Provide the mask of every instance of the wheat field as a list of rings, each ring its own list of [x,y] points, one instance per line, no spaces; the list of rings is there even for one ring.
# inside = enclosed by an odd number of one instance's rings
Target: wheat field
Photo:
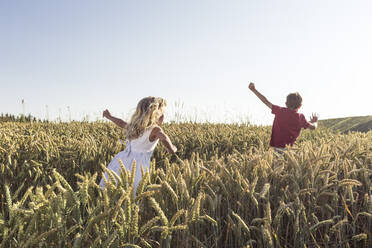
[[[168,154],[160,144],[154,153],[150,171],[144,171],[139,164],[134,166],[132,171],[123,171],[120,176],[110,173],[119,183],[109,183],[106,190],[100,190],[97,184],[106,166],[115,154],[124,149],[118,139],[125,139],[125,132],[107,123],[27,123],[5,122],[0,124],[0,247],[213,247],[372,247],[372,132],[341,134],[321,128],[314,132],[303,132],[294,147],[281,155],[268,148],[271,128],[232,124],[168,124],[163,127],[178,149],[177,156]],[[135,196],[133,192],[133,170],[142,170],[143,177]]]

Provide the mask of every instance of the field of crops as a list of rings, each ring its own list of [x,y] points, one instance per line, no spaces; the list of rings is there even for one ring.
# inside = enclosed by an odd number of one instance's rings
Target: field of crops
[[[108,123],[25,123],[3,122],[0,126],[0,247],[264,247],[372,247],[372,132],[362,133],[337,134],[325,129],[302,133],[296,146],[280,155],[275,153],[269,148],[270,128],[240,125],[186,124],[168,124],[164,128],[179,149],[177,156],[167,154],[161,144],[155,149],[151,170],[143,173],[143,178],[135,197],[132,190],[133,172],[124,171],[118,178],[119,184],[110,184],[103,192],[97,185],[105,166],[116,153],[124,149],[119,139],[125,139],[125,133]],[[141,170],[139,165],[134,169]]]

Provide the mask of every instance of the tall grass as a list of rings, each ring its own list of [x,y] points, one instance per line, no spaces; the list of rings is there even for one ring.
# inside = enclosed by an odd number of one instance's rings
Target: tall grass
[[[372,243],[372,183],[372,133],[335,134],[323,129],[313,132],[303,132],[296,146],[279,156],[268,147],[270,128],[243,125],[181,124],[166,125],[164,128],[179,149],[178,156],[169,156],[161,146],[156,149],[150,171],[143,171],[140,165],[135,166],[137,170],[142,170],[143,178],[135,197],[133,191],[132,171],[123,171],[120,176],[110,175],[117,178],[117,184],[108,183],[107,190],[100,190],[97,184],[105,166],[115,154],[125,148],[117,140],[124,137],[124,133],[110,124],[100,123],[43,124],[39,123],[1,123],[0,128],[0,163],[1,179],[0,204],[0,247],[338,247],[369,247]]]

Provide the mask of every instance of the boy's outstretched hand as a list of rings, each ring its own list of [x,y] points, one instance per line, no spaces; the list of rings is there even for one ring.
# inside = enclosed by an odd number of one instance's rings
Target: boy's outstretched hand
[[[312,123],[316,123],[317,122],[319,117],[318,114],[314,113],[312,113],[312,116],[310,118],[310,122]]]
[[[255,91],[255,84],[252,82],[250,82],[249,87],[249,89],[253,91],[254,89]]]

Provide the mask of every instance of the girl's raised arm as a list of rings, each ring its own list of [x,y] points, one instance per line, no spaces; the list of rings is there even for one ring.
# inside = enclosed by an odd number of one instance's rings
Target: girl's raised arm
[[[152,142],[156,140],[157,139],[159,139],[165,147],[169,153],[173,154],[177,152],[177,148],[173,145],[170,139],[164,132],[160,127],[154,127],[152,131],[149,138],[150,142]]]
[[[112,116],[110,112],[106,109],[103,113],[103,117],[105,117],[113,122],[120,127],[125,128],[127,127],[127,122],[123,121],[123,120]]]

